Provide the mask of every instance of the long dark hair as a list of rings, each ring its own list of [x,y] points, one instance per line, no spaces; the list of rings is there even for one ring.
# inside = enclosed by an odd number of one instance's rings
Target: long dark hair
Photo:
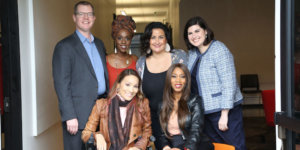
[[[189,50],[196,48],[196,47],[192,45],[189,41],[188,36],[188,28],[194,25],[198,25],[203,29],[207,31],[207,37],[204,42],[203,45],[207,45],[208,44],[213,40],[214,40],[214,35],[213,30],[209,28],[209,27],[204,19],[198,16],[194,17],[193,17],[187,21],[187,22],[184,29],[184,40],[186,45]]]
[[[173,93],[174,93],[173,89],[171,85],[171,80],[173,71],[177,68],[181,69],[184,72],[186,80],[186,84],[184,86],[180,100],[178,102],[178,108],[177,112],[178,118],[178,122],[180,129],[184,131],[185,122],[186,122],[187,115],[189,115],[189,110],[187,104],[188,99],[190,94],[190,89],[191,79],[190,74],[187,68],[184,64],[175,64],[171,65],[167,72],[165,83],[165,85],[163,95],[163,99],[162,108],[160,114],[160,122],[162,129],[166,135],[166,136],[170,138],[170,137],[167,133],[167,125],[169,121],[170,117],[171,114],[174,108],[174,104],[175,98]]]
[[[148,54],[147,55],[147,51],[150,47],[150,41],[152,34],[152,30],[155,29],[162,29],[164,31],[167,42],[170,46],[171,50],[171,52],[173,48],[171,36],[170,32],[167,26],[160,22],[151,22],[146,26],[143,34],[140,39],[141,43],[141,52],[142,54],[146,54],[146,58],[147,57],[152,55],[152,51]]]
[[[143,100],[144,98],[144,97],[141,90],[141,79],[139,75],[135,70],[131,69],[126,69],[120,73],[117,78],[113,85],[113,86],[110,91],[108,95],[108,99],[110,99],[114,97],[116,95],[117,91],[117,84],[121,82],[126,76],[132,75],[137,77],[139,81],[138,86],[138,91],[136,95],[136,96],[138,99],[139,100]]]

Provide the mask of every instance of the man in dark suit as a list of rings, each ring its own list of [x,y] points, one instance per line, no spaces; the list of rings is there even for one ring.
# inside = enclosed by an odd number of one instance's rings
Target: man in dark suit
[[[90,31],[96,18],[94,15],[94,8],[92,4],[86,1],[81,1],[74,5],[73,19],[76,26],[76,31],[72,34],[59,42],[58,43],[54,50],[52,66],[53,64],[53,75],[55,88],[58,98],[63,129],[64,149],[67,150],[76,150],[85,149],[81,139],[81,133],[84,128],[94,104],[95,104],[96,99],[105,97],[108,92],[108,77],[105,56],[105,50],[103,42],[92,35]]]

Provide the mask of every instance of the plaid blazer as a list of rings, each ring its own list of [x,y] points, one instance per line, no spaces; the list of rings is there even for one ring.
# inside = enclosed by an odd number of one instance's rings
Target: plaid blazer
[[[229,50],[222,42],[218,41],[212,41],[212,42],[206,52],[202,54],[199,62],[199,66],[197,74],[198,86],[198,92],[202,94],[203,101],[205,110],[205,114],[221,111],[223,109],[230,109],[239,104],[243,102],[243,98],[236,80],[236,73],[235,69],[233,56]],[[188,67],[191,72],[193,69],[198,56],[196,51],[199,49],[191,49],[188,54],[189,56]]]

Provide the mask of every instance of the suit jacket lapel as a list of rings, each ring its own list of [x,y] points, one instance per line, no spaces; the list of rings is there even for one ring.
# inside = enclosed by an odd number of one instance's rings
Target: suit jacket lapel
[[[99,54],[101,58],[101,60],[103,65],[106,65],[106,58],[103,46],[101,46],[101,45],[95,38],[95,44]]]
[[[73,35],[75,40],[74,41],[74,45],[75,49],[78,53],[80,57],[82,57],[89,69],[94,77],[96,78],[96,75],[93,67],[91,63],[91,61],[82,43],[76,33],[75,31]]]

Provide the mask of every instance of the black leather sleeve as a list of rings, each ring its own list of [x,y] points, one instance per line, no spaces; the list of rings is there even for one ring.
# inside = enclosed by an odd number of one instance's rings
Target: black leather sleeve
[[[188,135],[186,140],[185,147],[191,150],[193,150],[197,149],[197,144],[200,143],[201,137],[201,135],[203,135],[204,117],[204,112],[202,104],[202,100],[200,96],[191,96],[191,98],[188,103],[190,109],[191,117],[191,126],[187,132],[188,132]]]

